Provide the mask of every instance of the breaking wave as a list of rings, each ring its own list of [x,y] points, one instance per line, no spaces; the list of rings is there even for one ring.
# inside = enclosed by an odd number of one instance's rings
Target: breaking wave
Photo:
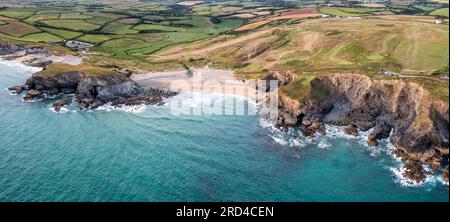
[[[395,162],[393,167],[391,163],[387,167],[392,172],[395,182],[404,187],[415,187],[427,185],[434,185],[438,183],[449,186],[448,182],[444,181],[440,175],[430,173],[426,175],[426,179],[419,183],[409,179],[404,176],[405,168],[401,159],[394,154],[396,147],[391,143],[389,138],[379,140],[379,146],[375,147],[369,147],[367,139],[372,130],[372,129],[365,132],[359,132],[358,136],[354,137],[345,133],[345,127],[339,126],[325,125],[326,131],[326,135],[315,135],[311,138],[304,137],[298,128],[291,128],[286,131],[282,131],[271,124],[261,119],[261,124],[260,126],[269,130],[268,136],[276,143],[283,146],[296,147],[300,147],[300,148],[311,145],[315,145],[321,149],[329,149],[332,145],[328,140],[338,138],[353,140],[358,140],[358,143],[367,149],[372,157],[378,157],[383,154],[388,156]],[[428,166],[423,165],[424,170],[427,172],[432,172]]]

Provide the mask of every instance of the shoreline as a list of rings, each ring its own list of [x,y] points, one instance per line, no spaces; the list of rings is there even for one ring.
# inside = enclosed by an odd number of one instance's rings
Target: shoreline
[[[168,85],[170,85],[174,82],[179,80],[184,81],[180,87],[183,88],[192,88],[192,82],[188,82],[191,78],[186,71],[170,71],[168,72],[153,72],[142,74],[136,74],[131,76],[131,81],[136,81],[136,85],[142,85],[143,88],[148,88],[152,89],[154,87],[160,89],[167,90]],[[212,81],[232,81],[238,88],[249,87],[245,85],[245,80],[242,82],[235,79],[234,76],[233,71],[227,70],[214,69],[208,67],[194,70],[194,72],[205,72],[206,80],[201,79],[205,81],[211,80]],[[325,132],[324,122],[313,120],[312,119],[310,123],[305,125],[303,121],[300,121],[300,131],[308,137],[318,132]],[[293,125],[287,124],[283,121],[282,124],[277,123],[274,127],[286,128],[292,129],[297,123]],[[98,105],[94,102],[88,102],[87,108],[92,105],[93,110],[99,107],[108,103],[108,101]],[[280,107],[281,111],[288,108],[289,104],[282,103]],[[277,120],[287,121],[287,117],[284,113],[283,116],[279,116]],[[247,94],[241,95],[254,102],[249,94],[252,94],[247,92]],[[415,165],[413,167],[423,169],[423,167],[416,164],[425,164],[423,163],[418,163],[414,160]],[[403,152],[407,156],[410,154],[394,145],[399,151]],[[134,100],[133,104],[125,104],[133,106],[142,104],[142,102],[138,104]],[[426,180],[426,175],[422,171],[420,177],[424,176]],[[224,75],[218,76],[215,72],[219,72]],[[312,115],[313,113],[306,112],[304,115]],[[403,162],[408,162],[409,157]],[[112,104],[115,106],[124,104]],[[367,132],[363,128],[361,132]],[[65,103],[60,109],[67,105]],[[222,87],[221,92],[225,92]],[[378,144],[377,139],[375,139],[376,144]],[[372,127],[366,129],[373,129],[373,125]],[[236,96],[236,94],[232,94],[230,95]],[[191,91],[195,93],[195,90]],[[265,118],[262,115],[261,118]],[[339,125],[338,123],[333,125]],[[372,142],[369,138],[369,142]],[[413,175],[417,177],[419,175]]]
[[[324,135],[317,133],[310,137],[306,137],[292,129],[291,129],[286,132],[276,128],[272,125],[267,124],[261,127],[268,129],[273,135],[268,135],[278,144],[294,148],[304,148],[312,145],[316,145],[322,149],[329,149],[332,145],[326,140],[327,138],[336,139],[342,139],[356,141],[370,153],[369,155],[374,158],[380,157],[380,155],[385,155],[395,162],[395,166],[388,164],[385,165],[392,174],[394,181],[403,187],[408,188],[421,187],[429,185],[433,185],[433,183],[438,182],[442,185],[448,187],[449,183],[443,180],[440,174],[426,174],[426,178],[424,181],[418,182],[403,175],[406,170],[404,161],[393,152],[397,149],[394,144],[390,142],[390,137],[384,139],[380,141],[380,145],[376,147],[372,147],[368,145],[368,140],[367,138],[374,129],[372,128],[365,132],[361,132],[356,136],[352,136],[345,133],[345,126],[340,126],[325,124],[326,134]],[[424,164],[421,165],[429,172],[433,172],[430,168]]]
[[[10,45],[6,45],[8,44],[0,41],[0,50],[1,50],[7,53],[0,53],[0,59],[11,61],[16,61],[28,66],[37,67],[44,67],[50,64],[56,64],[79,65],[83,62],[84,58],[83,56],[66,55],[62,55],[53,51],[49,51],[39,47],[35,48],[31,45],[20,46]]]
[[[248,80],[238,80],[235,76],[235,72],[231,70],[219,69],[207,65],[202,68],[193,68],[189,71],[185,70],[156,72],[151,72],[132,75],[129,77],[144,87],[155,88],[166,90],[171,90],[171,88],[186,90],[189,93],[196,93],[208,91],[207,93],[214,93],[228,95],[243,96],[255,102],[256,101],[255,96],[257,92],[254,81]]]
[[[69,113],[58,115],[46,109],[46,105],[26,105],[12,116],[27,116],[34,120],[24,125],[18,124],[13,133],[8,135],[17,135],[20,141],[25,141],[16,145],[26,144],[29,149],[25,150],[16,148],[13,138],[4,138],[5,145],[10,148],[11,155],[22,155],[34,150],[38,151],[39,157],[29,156],[31,160],[44,160],[36,163],[45,164],[57,151],[59,155],[55,160],[61,170],[66,170],[70,173],[66,178],[73,178],[83,184],[83,179],[77,179],[82,171],[84,176],[96,169],[108,169],[113,164],[125,164],[132,167],[135,162],[142,163],[142,171],[116,171],[117,178],[126,178],[123,180],[111,181],[111,188],[115,188],[116,183],[122,181],[127,185],[132,185],[137,175],[148,175],[147,172],[155,172],[151,176],[145,177],[147,181],[155,176],[161,178],[168,178],[181,186],[185,183],[191,184],[190,178],[184,177],[170,176],[159,170],[152,170],[164,159],[160,169],[166,169],[168,173],[173,172],[173,164],[181,164],[201,161],[207,165],[196,165],[201,172],[193,170],[191,175],[210,175],[211,170],[218,169],[225,169],[224,173],[220,175],[219,186],[227,181],[239,185],[244,182],[262,190],[271,191],[275,185],[278,195],[267,197],[262,194],[261,198],[277,199],[285,201],[305,200],[311,192],[325,192],[330,189],[337,188],[333,181],[339,184],[338,188],[345,192],[327,195],[319,200],[327,201],[325,197],[335,197],[339,200],[370,200],[372,195],[376,194],[375,201],[392,200],[412,200],[424,197],[432,201],[448,201],[446,187],[439,184],[414,188],[402,187],[392,179],[391,173],[387,170],[390,165],[373,165],[369,154],[355,142],[359,150],[353,150],[359,153],[368,155],[358,155],[358,161],[351,157],[353,148],[345,146],[346,141],[339,139],[335,140],[327,139],[333,146],[328,151],[314,145],[309,148],[315,150],[312,155],[306,155],[305,150],[296,150],[273,143],[271,139],[266,136],[269,132],[264,129],[258,129],[257,117],[249,117],[254,120],[247,121],[243,117],[229,121],[225,118],[208,117],[212,121],[204,121],[202,117],[180,117],[186,120],[179,126],[180,120],[176,117],[167,116],[166,108],[151,108],[143,113],[107,112],[85,112]],[[27,140],[28,135],[28,129],[33,129],[35,124],[46,129],[47,122],[52,124],[50,129],[59,129],[58,124],[62,123],[61,137],[56,134],[39,133],[37,139],[42,142],[43,146],[33,146],[33,141]],[[335,160],[342,164],[357,164],[362,167],[371,167],[367,171],[354,168],[347,170],[341,167],[329,168],[334,172],[321,171],[313,164],[322,158],[326,163]],[[202,147],[193,153],[184,151],[189,149],[192,144],[184,142],[185,146],[176,149],[175,145],[169,144],[159,144],[159,141],[176,141],[181,143],[197,137],[185,137],[189,135],[197,135],[199,139],[192,142]],[[219,132],[231,132],[224,124],[240,123],[243,119],[243,126],[249,126],[241,132],[231,131],[232,135]],[[230,142],[235,141],[239,142],[239,135],[247,137],[248,141],[259,141],[250,143],[258,146],[250,146],[246,145],[235,147]],[[34,187],[33,180],[40,177],[31,177],[23,181],[24,195]],[[109,174],[102,174],[102,171],[94,171],[106,177],[99,178],[93,176],[89,178],[91,182],[100,184],[104,179],[109,179]],[[5,168],[6,178],[16,178],[22,173]],[[79,164],[94,159],[99,161],[94,169]],[[363,181],[363,186],[358,186],[361,177],[365,175],[372,178],[379,177],[369,183]],[[214,133],[206,137],[191,129],[203,129]],[[266,175],[268,179],[254,181],[251,177],[245,175]],[[235,171],[241,169],[242,180],[232,181]],[[342,148],[347,150],[340,160],[333,157],[332,153],[339,153]],[[191,197],[189,190],[185,190],[177,198],[182,199]],[[223,194],[214,199],[226,200],[228,189],[221,189]],[[61,181],[55,189],[60,188],[62,192],[67,186],[67,181]],[[87,145],[80,148],[77,145],[81,138],[87,138]],[[43,196],[28,196],[29,200],[41,197],[52,199],[53,194]],[[286,184],[296,188],[294,195],[284,195],[283,191],[294,193]],[[358,192],[352,193],[352,184],[360,188],[367,188]],[[81,197],[75,184],[72,189],[75,192],[73,198]],[[156,193],[153,197],[162,199],[172,197]],[[21,103],[12,97],[8,99],[10,105]],[[104,126],[92,133],[86,130],[96,126]],[[316,183],[320,185],[310,191],[304,188]],[[142,192],[149,188],[148,184],[140,183]],[[95,193],[84,197],[81,201],[95,198]],[[88,142],[96,138],[103,138],[97,144]],[[230,162],[231,154],[241,159]],[[10,165],[20,164],[21,159],[11,159],[15,161]],[[133,195],[138,192],[124,190],[125,194]],[[225,145],[212,147],[218,140]],[[116,132],[108,134],[109,129],[103,127],[110,127]],[[172,159],[164,158],[169,153],[173,153]],[[82,167],[73,169],[66,161],[76,166]],[[165,189],[173,190],[180,186],[176,185]],[[143,133],[137,138],[133,136],[136,132]],[[345,175],[346,171],[349,178],[331,175]],[[23,196],[8,196],[20,200]],[[50,177],[44,184],[53,183]],[[50,167],[47,175],[54,175]],[[113,143],[102,147],[102,142]],[[367,174],[371,172],[378,172],[382,175]],[[221,128],[208,130],[208,126]],[[14,118],[9,118],[8,127],[12,122]],[[194,154],[200,154],[194,159],[190,159]],[[249,193],[248,198],[258,198]],[[39,119],[36,115],[49,118]],[[194,191],[200,194],[202,190],[198,189]],[[379,189],[378,184],[387,189]],[[245,197],[235,197],[237,201]],[[373,159],[376,163],[381,163],[377,159]],[[320,166],[332,166],[330,163]],[[171,134],[173,129],[178,134]],[[323,154],[315,157],[314,153]],[[252,130],[262,133],[254,134]],[[126,201],[129,196],[121,198]],[[80,132],[74,135],[69,132]],[[40,168],[34,167],[37,173]],[[192,186],[198,185],[195,180]],[[65,143],[57,142],[64,139]],[[232,146],[227,146],[227,140]],[[105,139],[100,136],[106,134]],[[67,157],[67,153],[74,154]],[[208,161],[211,157],[215,161]],[[181,174],[183,169],[178,168]],[[314,198],[310,201],[319,201]],[[10,109],[8,105],[4,110]],[[131,134],[127,129],[133,130]],[[399,195],[389,196],[393,193]],[[70,123],[75,123],[71,128]],[[55,194],[62,193],[58,190]],[[102,188],[97,191],[103,192]],[[7,93],[2,95],[8,97]],[[275,165],[277,167],[266,167]],[[322,176],[328,180],[321,179]],[[81,158],[71,158],[75,156]],[[165,184],[163,179],[161,184]],[[381,195],[386,195],[386,199]]]

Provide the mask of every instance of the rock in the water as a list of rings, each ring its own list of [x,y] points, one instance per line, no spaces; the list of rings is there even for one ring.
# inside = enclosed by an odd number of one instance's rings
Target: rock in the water
[[[385,123],[381,123],[381,124],[376,125],[373,129],[371,133],[369,134],[369,138],[373,140],[379,140],[384,139],[389,137],[391,130],[391,126]]]
[[[92,104],[96,104],[96,106],[110,102],[117,104],[125,104],[118,101],[126,101],[127,99],[139,97],[144,91],[137,83],[125,76],[117,75],[112,75],[110,76],[89,76],[84,78],[79,82],[76,93],[76,98],[84,103],[84,105],[89,107]]]
[[[34,89],[30,89],[24,97],[24,100],[28,100],[39,99],[43,97],[43,94],[39,91]]]
[[[59,100],[54,103],[53,104],[52,106],[56,112],[60,112],[62,107],[69,105],[73,101],[70,99],[61,99],[63,100]]]
[[[374,147],[378,146],[378,140],[385,139],[383,138],[388,138],[390,134],[391,128],[388,124],[384,123],[383,123],[375,126],[371,133],[369,134],[368,139],[368,145]]]
[[[13,93],[18,94],[19,94],[25,89],[21,86],[12,86],[14,87],[9,87],[8,90]]]
[[[443,180],[447,182],[448,184],[449,180],[449,166],[448,164],[442,174],[442,176]]]
[[[353,125],[351,125],[347,127],[344,130],[344,132],[348,135],[350,135],[354,137],[358,136],[358,132],[357,128]]]
[[[426,175],[424,174],[422,166],[418,163],[414,161],[407,161],[404,166],[405,170],[403,174],[405,177],[416,182],[416,183],[420,183],[426,180]]]
[[[368,140],[368,144],[369,146],[374,147],[378,146],[378,141],[376,139],[370,138]]]
[[[316,121],[312,120],[306,120],[306,119],[302,121],[302,125],[300,129],[300,130],[304,136],[309,137],[313,136],[317,133],[322,134],[320,135],[325,135],[326,133],[325,125],[321,122]]]
[[[34,99],[40,97],[44,94],[51,96],[62,94],[75,94],[74,101],[80,103],[85,108],[95,109],[107,103],[111,103],[116,106],[120,105],[155,104],[160,104],[163,97],[170,97],[176,95],[177,93],[154,89],[145,90],[137,83],[128,77],[120,74],[102,75],[93,75],[78,71],[70,71],[48,76],[41,72],[35,73],[32,77],[27,80],[26,87],[30,89],[25,99]],[[57,112],[68,101],[59,101],[53,105]]]
[[[395,156],[403,160],[405,160],[410,159],[408,154],[403,150],[399,149],[395,149],[393,152]]]

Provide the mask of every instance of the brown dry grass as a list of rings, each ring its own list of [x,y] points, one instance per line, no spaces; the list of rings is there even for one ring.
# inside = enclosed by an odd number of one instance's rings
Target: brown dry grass
[[[121,19],[117,21],[124,24],[126,24],[133,25],[138,23],[139,21],[139,19],[131,18],[124,18],[126,19]]]
[[[11,21],[15,19],[13,19],[8,17],[0,16],[0,21]]]
[[[233,15],[230,17],[244,18],[242,19],[250,18],[254,18],[258,16],[250,13],[243,13],[245,14],[239,14]]]
[[[0,26],[0,32],[1,32],[8,35],[16,37],[21,37],[28,34],[40,32],[40,30],[34,27],[24,23],[16,21],[7,21],[8,24],[7,24]]]
[[[203,3],[203,1],[185,1],[177,3],[177,5],[188,6],[192,6]]]
[[[269,34],[272,30],[268,29],[270,30],[265,30],[256,32],[223,42],[219,42],[216,44],[211,45],[207,47],[200,49],[193,50],[189,52],[189,55],[204,56],[213,51],[235,45],[244,42],[255,39],[260,38],[265,35]],[[171,54],[172,55],[162,56],[157,59],[159,60],[176,60],[184,58],[187,54],[184,50],[179,53]]]
[[[297,9],[290,10],[286,12],[282,13],[282,16],[288,16],[304,14],[313,14],[317,13],[317,8],[313,7],[309,7],[305,8]]]

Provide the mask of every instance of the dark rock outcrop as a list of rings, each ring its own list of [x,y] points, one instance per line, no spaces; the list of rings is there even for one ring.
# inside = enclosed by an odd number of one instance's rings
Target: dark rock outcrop
[[[47,76],[40,72],[36,73],[26,81],[26,88],[29,89],[27,95],[23,98],[30,99],[34,99],[40,97],[51,96],[55,96],[59,94],[75,94],[75,102],[82,104],[84,108],[90,108],[95,109],[107,103],[110,103],[115,106],[123,105],[154,104],[161,104],[164,97],[174,96],[176,93],[155,89],[144,89],[138,84],[126,76],[121,74],[103,75],[92,75],[77,71],[59,73],[52,76]],[[54,108],[60,110],[62,106],[67,105],[68,101],[63,100],[55,103]]]
[[[299,101],[290,98],[281,93],[280,92],[279,99],[279,114],[278,112],[279,117],[277,122],[277,126],[280,127],[286,128],[287,127],[294,127],[300,124],[299,119],[300,121],[300,105]]]
[[[448,184],[449,180],[449,165],[447,165],[442,174],[442,176],[443,180],[447,182]]]
[[[22,63],[31,66],[40,67],[44,67],[52,63],[52,60],[44,59],[52,54],[52,53],[43,49],[39,46],[35,46],[30,44],[17,44],[9,42],[0,42],[0,56],[5,59],[10,60],[19,58],[23,58]],[[25,58],[28,55],[35,55],[30,58]]]
[[[26,91],[26,87],[24,86],[12,86],[14,87],[9,87],[8,90],[13,93],[18,94],[22,93],[25,89]]]
[[[73,99],[62,99],[57,101],[52,105],[53,109],[57,112],[60,112],[63,107],[71,104],[72,100]]]
[[[378,141],[376,139],[372,138],[368,138],[368,144],[367,142],[368,146],[373,147],[375,147],[379,145]]]
[[[54,96],[60,93],[68,94],[75,93],[76,89],[77,89],[78,85],[83,77],[88,75],[77,71],[73,71],[71,72],[66,72],[62,73],[52,76],[46,76],[41,74],[41,72],[35,73],[32,77],[27,80],[26,85],[31,89],[36,89],[49,96]]]
[[[344,130],[344,132],[348,135],[350,135],[354,137],[358,136],[358,131],[356,127],[357,126],[351,125],[349,126],[347,126]]]
[[[308,137],[315,135],[317,133],[318,133],[325,136],[326,132],[324,124],[316,119],[303,118],[301,123],[301,127],[300,129],[303,135],[307,136]]]
[[[34,89],[29,89],[31,90],[28,90],[27,94],[23,97],[25,101],[30,100],[41,99],[45,96],[39,91]]]
[[[282,107],[279,122],[279,126],[294,126],[298,125],[305,136],[310,136],[322,131],[321,124],[327,124],[345,126],[351,125],[361,132],[374,128],[368,139],[370,145],[374,146],[378,145],[378,140],[390,137],[390,140],[397,149],[396,154],[400,155],[406,161],[412,161],[418,164],[425,164],[436,170],[442,167],[442,160],[448,159],[449,121],[449,106],[445,102],[433,100],[427,91],[418,84],[399,80],[373,80],[366,76],[355,74],[331,74],[318,77],[311,82],[311,94],[295,109]],[[349,133],[354,134],[353,130],[347,129]],[[290,116],[286,118],[287,112]]]
[[[416,183],[420,183],[424,181],[426,179],[426,175],[424,174],[422,166],[418,163],[414,161],[407,161],[404,166],[405,170],[402,175],[409,179],[415,181]]]
[[[378,146],[378,140],[384,139],[389,137],[390,135],[391,130],[391,126],[384,122],[381,123],[376,125],[372,130],[368,137],[368,145],[371,146]]]

